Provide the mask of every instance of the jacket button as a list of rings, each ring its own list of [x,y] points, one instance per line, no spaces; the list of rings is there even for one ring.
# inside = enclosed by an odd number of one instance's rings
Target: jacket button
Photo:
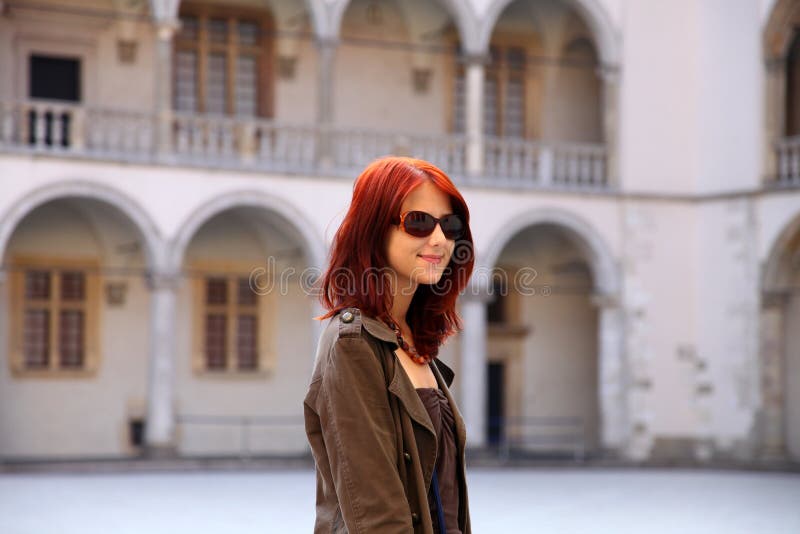
[[[406,452],[403,453],[404,458],[407,463],[411,463],[412,459],[410,453]]]
[[[415,512],[411,514],[412,519],[412,523],[415,525],[419,524],[420,520],[419,514],[418,514]]]
[[[354,320],[354,316],[352,312],[348,311],[346,311],[342,313],[342,317],[341,318],[344,323],[350,323]]]

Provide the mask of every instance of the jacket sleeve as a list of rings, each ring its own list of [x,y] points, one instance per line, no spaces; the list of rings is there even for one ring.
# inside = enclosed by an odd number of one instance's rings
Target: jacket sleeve
[[[410,510],[397,467],[397,450],[394,434],[394,425],[383,371],[379,361],[369,343],[361,337],[338,338],[331,349],[319,392],[318,401],[320,424],[337,496],[345,524],[350,534],[373,533],[389,534],[413,532]]]

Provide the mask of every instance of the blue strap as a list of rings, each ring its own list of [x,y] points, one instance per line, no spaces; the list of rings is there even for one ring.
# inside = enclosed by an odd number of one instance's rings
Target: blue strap
[[[444,519],[444,514],[439,490],[438,479],[435,469],[434,468],[432,480],[437,509],[438,517],[439,530],[440,534],[446,534],[446,529]]]

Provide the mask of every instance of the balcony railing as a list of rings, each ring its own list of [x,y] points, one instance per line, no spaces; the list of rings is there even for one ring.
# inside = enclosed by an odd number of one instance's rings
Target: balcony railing
[[[0,151],[42,153],[116,160],[294,173],[354,176],[371,160],[387,154],[411,155],[433,162],[459,181],[466,177],[467,143],[463,136],[410,134],[350,128],[284,124],[269,119],[174,112],[163,118],[147,113],[95,108],[44,101],[27,101],[14,103],[0,103]],[[609,189],[605,145],[549,144],[526,140],[487,138],[485,142],[485,169],[481,176],[471,176],[467,182],[488,187]]]
[[[782,139],[776,142],[775,148],[777,161],[777,171],[774,180],[774,185],[781,187],[800,187],[800,136]]]
[[[492,182],[505,185],[524,187],[547,187],[593,189],[606,189],[609,185],[606,168],[606,150],[604,145],[578,144],[546,144],[536,141],[487,137],[485,141],[485,173]]]

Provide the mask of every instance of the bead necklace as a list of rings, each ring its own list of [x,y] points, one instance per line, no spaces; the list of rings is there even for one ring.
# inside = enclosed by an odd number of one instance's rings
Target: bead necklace
[[[390,321],[388,325],[395,333],[399,345],[410,357],[415,363],[422,365],[429,363],[432,359],[432,356],[420,355],[414,347],[406,342],[401,333],[400,329],[395,323]]]

